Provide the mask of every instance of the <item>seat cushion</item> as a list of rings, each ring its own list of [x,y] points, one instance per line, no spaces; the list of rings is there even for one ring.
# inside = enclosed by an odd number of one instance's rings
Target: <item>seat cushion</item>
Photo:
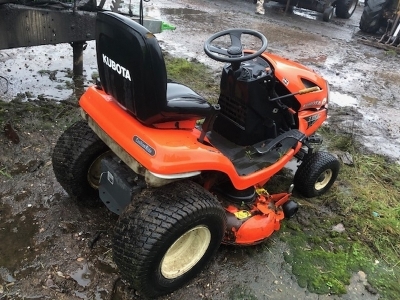
[[[173,82],[169,82],[167,85],[167,103],[165,108],[162,113],[165,117],[174,119],[178,120],[188,118],[202,118],[208,116],[212,110],[212,106],[201,96],[188,87],[184,85],[177,83]]]

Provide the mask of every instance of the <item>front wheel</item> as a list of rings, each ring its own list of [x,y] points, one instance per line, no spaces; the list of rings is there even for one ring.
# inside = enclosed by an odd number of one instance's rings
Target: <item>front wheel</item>
[[[340,164],[337,158],[331,154],[326,152],[316,152],[306,156],[296,172],[294,178],[294,184],[296,189],[304,196],[310,198],[324,194],[333,184],[337,177],[340,169]]]
[[[179,288],[200,272],[212,258],[220,245],[226,228],[226,218],[224,210],[216,198],[200,186],[190,181],[174,182],[159,189],[145,190],[134,199],[120,217],[116,225],[113,240],[113,251],[114,259],[121,272],[123,278],[144,297],[152,298],[169,293]]]

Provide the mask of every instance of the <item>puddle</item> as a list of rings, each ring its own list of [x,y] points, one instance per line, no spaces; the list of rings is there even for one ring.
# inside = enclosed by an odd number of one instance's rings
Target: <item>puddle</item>
[[[10,170],[10,174],[11,176],[15,176],[21,174],[31,173],[36,171],[44,165],[44,162],[36,159],[33,159],[25,163],[18,162],[14,164],[12,169]]]
[[[0,224],[0,266],[8,270],[12,274],[26,262],[36,256],[33,238],[38,230],[38,226],[34,216],[34,211],[30,209],[26,211],[22,214],[12,215],[10,207],[4,204],[0,204],[0,217],[1,215]]]
[[[108,263],[99,259],[95,262],[94,267],[104,273],[111,274],[117,273],[119,271],[116,269]]]
[[[331,103],[337,106],[330,110],[328,122],[336,127],[340,132],[344,132],[353,136],[367,149],[374,153],[384,155],[389,157],[400,163],[400,120],[398,113],[395,109],[377,109],[378,100],[363,97],[359,102],[355,97],[337,92],[331,90]]]
[[[83,287],[87,287],[91,282],[91,281],[90,277],[91,273],[88,267],[88,265],[86,262],[82,267],[75,271],[70,273],[71,278],[73,278],[79,285]]]
[[[72,47],[68,44],[48,45],[42,46],[1,50],[0,55],[0,74],[2,74],[2,80],[0,84],[3,100],[9,101],[20,93],[25,93],[28,98],[35,98],[39,95],[58,100],[64,100],[71,96],[75,96],[75,84],[79,91],[83,91],[83,86],[87,86],[90,83],[92,75],[97,69],[94,47],[94,41],[90,41],[84,53],[84,81],[78,77],[74,82],[72,75],[73,60],[72,56],[73,54]],[[10,57],[14,59],[7,59]]]
[[[351,106],[355,107],[358,106],[359,101],[354,97],[349,95],[343,94],[335,91],[331,91],[330,94],[330,102],[342,107],[345,106]]]
[[[87,293],[76,291],[74,293],[76,297],[77,297],[81,299],[88,299],[88,298],[86,294]]]
[[[73,291],[74,295],[78,298],[88,300],[86,299],[97,300],[101,300],[110,299],[110,296],[109,296],[107,291],[102,289],[96,288],[98,289],[94,292],[93,293],[89,292]],[[116,300],[115,293],[111,299]]]
[[[164,9],[160,9],[160,15],[163,16],[167,15],[168,17],[169,15],[172,20],[176,20],[179,19],[179,22],[186,21],[184,22],[191,21],[189,22],[203,23],[205,22],[211,25],[217,22],[218,21],[216,17],[211,16],[205,12],[204,12],[197,10],[186,8],[162,8]],[[192,29],[196,28],[194,25]]]
[[[292,174],[294,175],[297,169],[298,169],[299,161],[295,158],[293,159],[291,159],[285,166],[285,168],[289,170],[291,173]],[[288,188],[289,190],[289,187]]]
[[[98,300],[108,299],[107,296],[108,296],[108,292],[106,290],[102,290],[98,288],[96,292],[95,293],[95,298],[93,299]],[[113,300],[118,300],[114,298],[116,297],[114,297],[112,298]]]
[[[161,15],[165,14],[170,15],[188,15],[199,14],[203,15],[206,13],[203,11],[187,8],[164,8],[159,11],[161,11]]]
[[[318,18],[321,19],[321,16],[322,14],[312,11],[304,9],[298,8],[294,8],[293,11],[293,13],[299,16],[312,20],[317,20]]]
[[[6,268],[0,267],[0,277],[4,282],[9,283],[15,282],[16,280]]]

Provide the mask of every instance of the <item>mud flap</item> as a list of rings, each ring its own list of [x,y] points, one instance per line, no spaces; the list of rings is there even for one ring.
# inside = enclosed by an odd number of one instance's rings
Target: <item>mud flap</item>
[[[134,195],[140,193],[142,189],[146,186],[145,182],[141,176],[132,171],[128,166],[121,161],[115,156],[110,155],[104,158],[101,163],[101,174],[99,190],[99,197],[109,210],[119,215],[123,212],[125,208],[131,202]]]

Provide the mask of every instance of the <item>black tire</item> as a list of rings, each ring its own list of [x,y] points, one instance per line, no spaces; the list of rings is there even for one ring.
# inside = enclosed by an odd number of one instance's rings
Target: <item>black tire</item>
[[[226,216],[224,210],[216,198],[200,186],[190,181],[179,181],[157,189],[146,190],[137,196],[121,215],[116,225],[113,241],[113,250],[114,260],[121,273],[121,277],[125,280],[144,297],[152,298],[169,293],[179,288],[199,273],[213,257],[223,238],[226,226]],[[178,249],[182,251],[174,257],[171,253]]]
[[[358,4],[358,0],[337,0],[336,2],[336,6],[335,13],[338,18],[349,19],[353,14]]]
[[[368,33],[376,33],[380,28],[385,25],[383,16],[384,10],[389,4],[391,0],[369,0],[365,2],[364,10],[360,19],[359,26],[362,31]]]
[[[330,6],[326,8],[323,13],[323,21],[328,22],[330,21],[333,16],[334,12],[334,7]]]
[[[106,154],[110,150],[106,144],[95,134],[84,120],[75,123],[68,128],[60,137],[57,142],[53,151],[52,158],[53,170],[57,180],[68,194],[74,199],[81,203],[88,205],[97,203],[99,204],[98,186],[101,172],[100,167],[100,161],[102,156]]]
[[[307,155],[297,170],[294,177],[294,185],[297,191],[298,191],[304,196],[310,198],[324,194],[332,185],[336,179],[338,175],[340,167],[340,164],[337,158],[331,154],[326,152],[316,152],[310,155]]]

